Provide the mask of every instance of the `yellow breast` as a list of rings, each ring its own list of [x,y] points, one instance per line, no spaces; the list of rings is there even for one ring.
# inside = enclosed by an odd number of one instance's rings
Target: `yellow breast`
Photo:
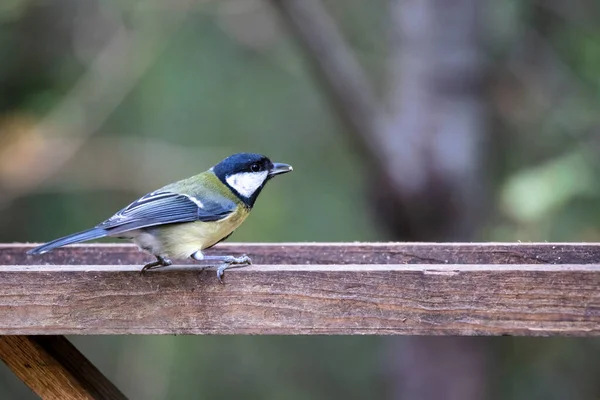
[[[182,259],[189,257],[198,250],[203,250],[214,245],[230,234],[245,220],[249,213],[244,207],[239,207],[236,211],[226,218],[222,220],[210,222],[203,222],[199,221],[195,222],[178,224],[161,227],[158,239],[161,243],[162,253],[170,257]]]

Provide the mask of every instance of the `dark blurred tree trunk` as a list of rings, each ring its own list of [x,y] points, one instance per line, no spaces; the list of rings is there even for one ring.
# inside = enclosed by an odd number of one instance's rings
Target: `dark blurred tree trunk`
[[[389,154],[386,160],[394,164],[389,170],[396,172],[392,186],[378,181],[374,194],[375,214],[395,239],[423,241],[468,241],[474,239],[479,228],[486,187],[484,178],[485,110],[482,86],[483,70],[480,55],[481,4],[476,0],[395,0],[391,5],[394,30],[391,40],[393,84],[391,94],[392,116],[382,139]],[[388,343],[390,359],[391,398],[406,400],[442,399],[453,400],[478,400],[486,398],[488,340],[480,338],[438,337],[391,338]]]
[[[475,0],[395,0],[390,3],[393,32],[391,39],[391,113],[385,112],[360,66],[346,45],[335,23],[319,0],[271,0],[310,57],[311,66],[354,143],[372,169],[369,179],[374,214],[388,231],[391,239],[417,241],[468,241],[474,238],[479,227],[486,189],[484,177],[485,119],[485,100],[483,96],[483,65],[480,58],[480,41],[481,4]],[[404,400],[454,399],[467,400],[485,398],[487,379],[487,343],[486,339],[413,337],[390,339],[388,357],[391,397]]]
[[[390,100],[392,112],[385,130],[381,132],[388,170],[393,172],[386,183],[378,182],[376,186],[390,189],[372,191],[377,195],[376,210],[381,222],[397,239],[412,240],[472,240],[478,229],[481,206],[485,198],[482,160],[483,156],[485,113],[482,85],[483,75],[479,42],[480,4],[475,0],[457,0],[449,2],[441,0],[395,0],[391,5],[393,24],[391,40],[392,68]]]
[[[481,400],[489,398],[487,389],[488,381],[487,377],[489,338],[451,337],[407,337],[405,338],[394,338],[387,342],[391,361],[387,364],[390,399],[411,400]]]

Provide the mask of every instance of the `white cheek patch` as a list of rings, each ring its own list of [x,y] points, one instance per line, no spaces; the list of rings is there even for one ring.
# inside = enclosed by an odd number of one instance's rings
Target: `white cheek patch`
[[[268,175],[268,171],[262,171],[253,173],[249,172],[245,172],[239,173],[232,175],[226,177],[226,182],[241,195],[248,198],[252,196],[258,188],[262,186],[266,179]]]

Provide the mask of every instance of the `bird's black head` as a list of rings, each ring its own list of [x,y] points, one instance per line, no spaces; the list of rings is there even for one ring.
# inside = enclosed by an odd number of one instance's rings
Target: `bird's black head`
[[[272,162],[265,156],[259,154],[249,153],[238,153],[228,157],[213,167],[212,170],[216,176],[238,196],[247,206],[252,207],[256,199],[267,181],[276,175],[292,171],[292,166],[285,164]]]

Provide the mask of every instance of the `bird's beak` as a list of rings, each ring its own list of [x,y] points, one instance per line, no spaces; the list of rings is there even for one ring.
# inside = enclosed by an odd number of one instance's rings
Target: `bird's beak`
[[[276,175],[285,173],[290,172],[293,170],[292,166],[287,164],[281,163],[273,163],[273,167],[269,170],[269,177],[271,177]]]

